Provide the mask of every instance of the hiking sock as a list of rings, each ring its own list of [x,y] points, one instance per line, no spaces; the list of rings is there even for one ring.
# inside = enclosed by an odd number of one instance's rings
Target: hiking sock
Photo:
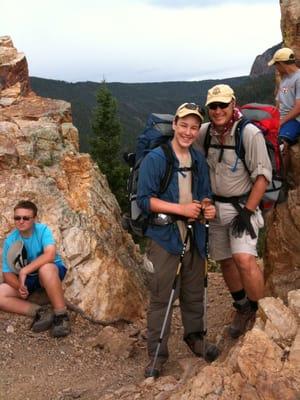
[[[31,302],[30,307],[27,312],[26,315],[30,317],[35,317],[35,316],[37,312],[41,307],[40,305],[33,303],[32,304]]]
[[[245,305],[248,301],[248,299],[246,295],[246,293],[244,289],[242,289],[240,290],[235,292],[231,292],[231,295],[235,303],[241,306]]]
[[[248,300],[250,304],[251,309],[256,312],[258,309],[258,303],[257,301],[253,301],[248,298]]]
[[[54,313],[56,316],[63,315],[67,314],[67,308],[65,307],[61,309],[56,309],[55,308]]]

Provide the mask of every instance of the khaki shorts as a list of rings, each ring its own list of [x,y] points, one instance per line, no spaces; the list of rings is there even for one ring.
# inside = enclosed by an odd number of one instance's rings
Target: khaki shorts
[[[224,203],[216,202],[215,207],[216,205],[217,216],[214,220],[210,222],[209,237],[209,249],[211,258],[217,261],[220,261],[226,259],[231,258],[233,254],[240,253],[245,253],[257,256],[257,252],[256,247],[258,238],[252,239],[250,235],[245,233],[241,237],[237,238],[232,236],[231,227],[230,225],[232,220],[237,214],[237,212],[233,205],[229,203]],[[259,229],[264,226],[264,222],[261,211],[258,207],[253,216],[251,216],[251,222],[257,237]]]

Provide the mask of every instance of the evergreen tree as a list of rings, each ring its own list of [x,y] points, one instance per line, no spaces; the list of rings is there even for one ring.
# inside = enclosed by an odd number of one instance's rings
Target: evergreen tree
[[[92,126],[93,135],[90,141],[91,147],[91,154],[93,158],[97,163],[102,173],[106,175],[110,188],[116,197],[122,210],[126,208],[127,201],[126,196],[126,181],[128,174],[128,168],[121,161],[120,157],[122,128],[117,115],[117,104],[116,100],[112,95],[107,86],[103,80],[96,96],[96,106],[93,113]]]

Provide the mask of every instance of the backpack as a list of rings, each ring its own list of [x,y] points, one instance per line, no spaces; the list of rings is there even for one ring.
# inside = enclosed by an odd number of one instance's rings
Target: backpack
[[[220,159],[221,162],[223,150],[227,148],[234,149],[237,155],[237,159],[235,165],[232,169],[234,171],[239,158],[242,162],[250,176],[250,172],[245,161],[245,151],[242,138],[244,127],[249,123],[256,125],[262,132],[265,140],[266,146],[272,167],[272,180],[269,184],[261,202],[261,208],[264,210],[269,209],[279,201],[283,182],[283,176],[281,155],[278,140],[279,125],[280,117],[279,110],[273,105],[254,103],[250,103],[240,107],[240,110],[243,115],[243,117],[236,127],[235,134],[235,146],[223,146],[218,144],[214,145],[210,145],[211,137],[209,133],[210,125],[207,131],[204,141],[204,147],[206,158],[207,156],[209,147],[221,148]]]
[[[149,222],[149,216],[144,215],[142,211],[137,204],[137,189],[139,170],[141,163],[145,156],[151,150],[159,146],[161,146],[166,158],[166,170],[161,182],[159,193],[164,193],[168,187],[173,173],[174,159],[173,153],[170,147],[167,143],[173,136],[172,121],[173,123],[174,116],[169,114],[155,114],[153,113],[149,115],[145,128],[137,140],[136,153],[125,153],[124,156],[125,161],[129,164],[130,168],[129,176],[127,182],[127,195],[129,202],[129,212],[122,216],[122,222],[123,228],[138,236],[143,236]]]

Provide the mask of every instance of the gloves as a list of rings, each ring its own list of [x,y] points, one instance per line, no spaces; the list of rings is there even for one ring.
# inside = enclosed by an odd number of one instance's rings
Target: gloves
[[[255,213],[244,206],[239,212],[233,219],[231,223],[232,230],[232,234],[235,238],[242,237],[243,233],[245,232],[250,235],[252,239],[256,238],[257,236],[255,232],[251,223],[251,216]]]

